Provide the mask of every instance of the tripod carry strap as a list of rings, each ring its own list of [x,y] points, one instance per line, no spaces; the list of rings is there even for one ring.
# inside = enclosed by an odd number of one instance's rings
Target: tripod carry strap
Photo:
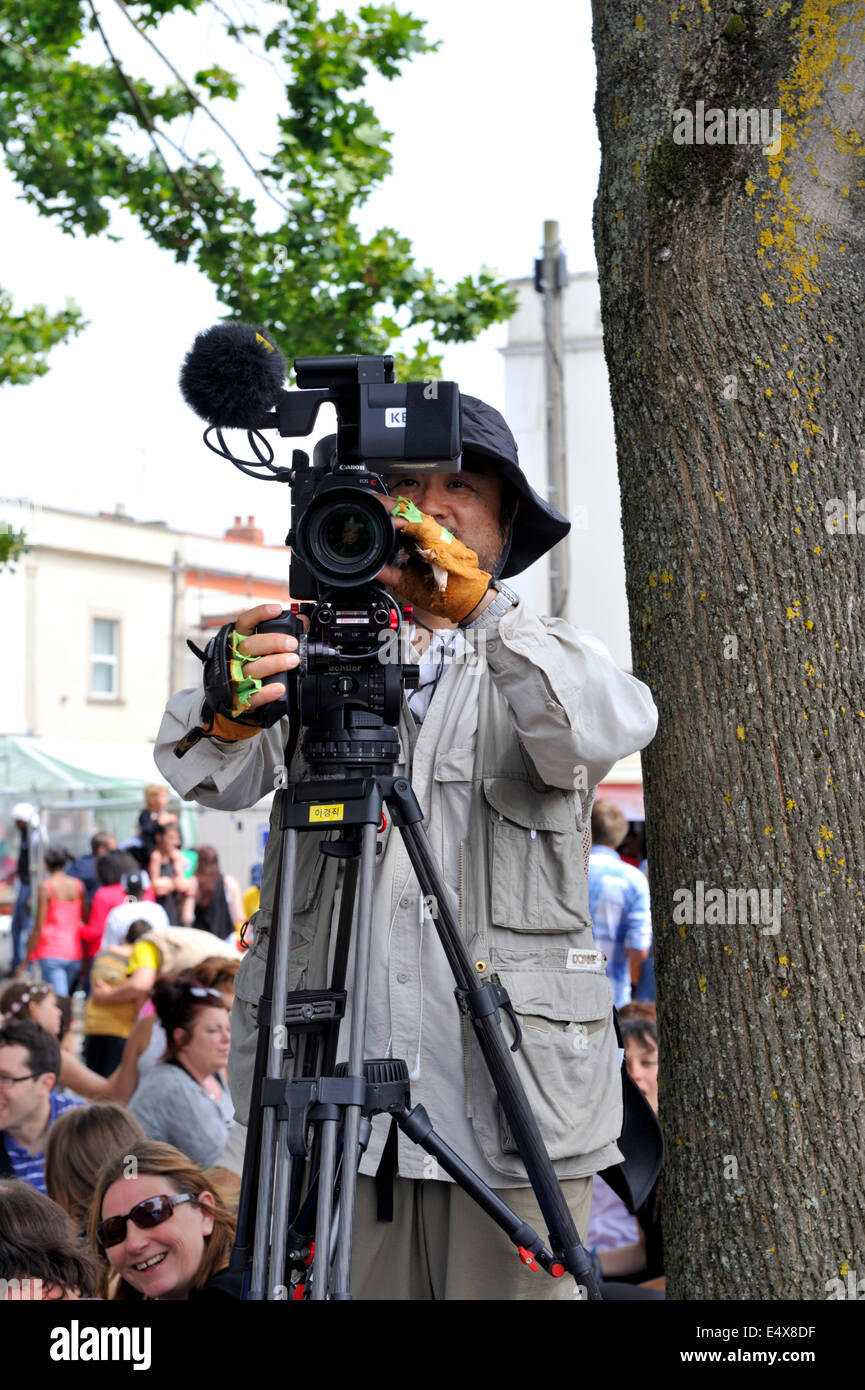
[[[392,1222],[394,1218],[394,1183],[398,1168],[398,1128],[396,1121],[392,1119],[375,1179],[377,1195],[377,1222]]]

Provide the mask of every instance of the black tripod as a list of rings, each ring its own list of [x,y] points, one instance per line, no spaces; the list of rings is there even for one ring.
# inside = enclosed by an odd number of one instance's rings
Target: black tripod
[[[479,974],[468,952],[421,823],[422,814],[408,779],[391,774],[400,752],[396,730],[369,711],[342,708],[324,725],[307,731],[303,754],[319,780],[300,782],[282,792],[279,889],[269,945],[264,990],[258,1008],[259,1030],[236,1239],[230,1267],[245,1274],[249,1299],[350,1299],[350,1271],[357,1172],[375,1113],[388,1113],[407,1136],[429,1152],[511,1238],[524,1262],[557,1278],[570,1273],[591,1299],[600,1297],[588,1255],[581,1243],[517,1073],[501,1026],[500,1009],[510,1013],[519,1047],[520,1032],[505,989],[493,979]],[[455,980],[457,1005],[470,1019],[549,1233],[549,1249],[438,1136],[422,1106],[410,1107],[407,1064],[397,1059],[365,1060],[364,1055],[375,861],[384,805],[401,833],[422,892],[437,904],[433,919]],[[340,838],[322,842],[321,852],[347,859],[330,989],[288,993],[289,966],[299,833],[338,824]],[[345,1011],[348,953],[356,905],[355,957],[348,1064],[335,1065],[339,1025]],[[284,1078],[285,1059],[294,1058],[294,1077]]]

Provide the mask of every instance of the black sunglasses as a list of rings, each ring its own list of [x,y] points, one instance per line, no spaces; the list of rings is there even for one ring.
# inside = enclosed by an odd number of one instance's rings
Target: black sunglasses
[[[171,1217],[174,1207],[182,1203],[190,1202],[197,1206],[201,1205],[194,1196],[187,1194],[178,1195],[161,1195],[139,1202],[127,1214],[111,1217],[99,1223],[96,1229],[96,1237],[102,1247],[106,1249],[118,1244],[126,1238],[127,1223],[130,1219],[139,1229],[148,1230],[160,1225]]]

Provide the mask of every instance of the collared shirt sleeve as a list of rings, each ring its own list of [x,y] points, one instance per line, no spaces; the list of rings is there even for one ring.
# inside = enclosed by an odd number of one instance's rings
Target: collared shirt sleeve
[[[283,751],[289,721],[283,720],[252,738],[234,743],[203,737],[181,757],[177,757],[175,749],[186,733],[200,723],[204,692],[200,688],[181,691],[171,697],[165,710],[154,749],[154,760],[161,773],[182,798],[223,810],[239,810],[253,805],[277,786],[276,774],[283,763]]]
[[[639,878],[629,875],[629,886],[627,908],[624,923],[625,930],[623,943],[626,949],[645,951],[650,949],[652,942],[650,899],[648,881],[637,871]]]
[[[655,734],[658,713],[647,685],[619,668],[607,648],[593,632],[573,627],[560,619],[534,616],[522,601],[503,615],[497,630],[486,637],[485,652],[492,678],[511,708],[518,738],[540,777],[548,786],[575,791],[596,786],[619,759],[644,747]]]

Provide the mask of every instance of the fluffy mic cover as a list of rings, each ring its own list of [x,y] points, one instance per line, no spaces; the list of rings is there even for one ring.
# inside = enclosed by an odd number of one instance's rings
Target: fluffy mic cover
[[[198,334],[184,361],[180,376],[180,390],[187,404],[204,420],[217,427],[247,429],[256,428],[264,416],[274,408],[285,379],[285,364],[281,353],[260,328],[240,323],[218,324]]]

